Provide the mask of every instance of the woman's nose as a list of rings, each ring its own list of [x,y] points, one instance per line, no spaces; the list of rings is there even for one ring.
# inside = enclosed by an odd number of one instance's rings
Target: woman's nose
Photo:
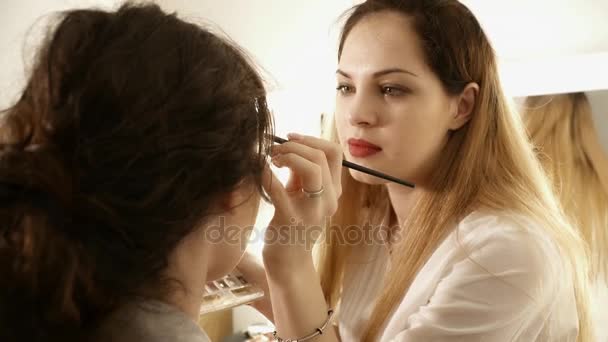
[[[376,106],[368,99],[366,99],[362,96],[354,95],[359,98],[354,100],[350,109],[348,118],[349,122],[352,126],[363,127],[367,127],[374,126],[378,124],[377,106]]]

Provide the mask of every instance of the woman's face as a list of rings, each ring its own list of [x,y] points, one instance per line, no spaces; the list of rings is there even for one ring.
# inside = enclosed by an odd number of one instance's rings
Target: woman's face
[[[345,40],[337,72],[336,122],[339,140],[345,152],[346,159],[400,178],[420,183],[433,167],[448,137],[449,130],[459,128],[457,117],[458,98],[447,94],[444,90],[440,81],[427,64],[418,37],[412,27],[411,19],[400,14],[386,11],[369,15],[356,24]],[[351,175],[359,181],[372,184],[385,183],[381,179],[351,170]]]

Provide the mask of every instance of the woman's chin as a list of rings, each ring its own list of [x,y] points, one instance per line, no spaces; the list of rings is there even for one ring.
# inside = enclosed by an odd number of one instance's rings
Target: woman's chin
[[[389,181],[383,179],[354,170],[350,170],[350,175],[357,181],[365,184],[374,185],[378,185],[385,184]]]

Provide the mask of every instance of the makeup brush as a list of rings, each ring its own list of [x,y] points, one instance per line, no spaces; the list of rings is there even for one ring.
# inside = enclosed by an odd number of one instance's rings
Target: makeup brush
[[[415,186],[413,183],[399,179],[397,178],[366,167],[344,160],[342,162],[342,166],[352,169],[374,176],[383,179],[390,181],[409,187],[414,188]],[[278,144],[282,144],[288,141],[288,140],[275,136],[271,136],[273,141]]]

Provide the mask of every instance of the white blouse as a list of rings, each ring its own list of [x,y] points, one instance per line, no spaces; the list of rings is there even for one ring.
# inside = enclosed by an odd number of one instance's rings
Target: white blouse
[[[505,342],[576,341],[578,330],[578,319],[572,280],[565,270],[556,246],[534,223],[519,216],[476,212],[464,218],[439,246],[417,275],[408,291],[387,320],[380,338],[382,342],[433,342],[480,341]],[[387,247],[381,244],[371,245],[357,246],[357,251],[350,256],[345,271],[343,290],[338,313],[339,330],[342,341],[360,341],[376,299],[383,290],[383,278],[390,268]]]

